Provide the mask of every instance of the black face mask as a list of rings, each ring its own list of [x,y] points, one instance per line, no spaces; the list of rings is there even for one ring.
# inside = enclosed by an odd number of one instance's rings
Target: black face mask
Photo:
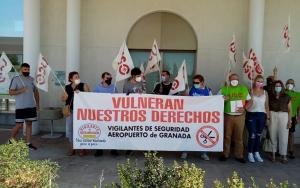
[[[28,77],[30,73],[28,72],[22,72],[22,75],[26,77]]]
[[[110,85],[112,81],[112,78],[111,78],[107,80],[105,80],[105,83],[109,85]]]

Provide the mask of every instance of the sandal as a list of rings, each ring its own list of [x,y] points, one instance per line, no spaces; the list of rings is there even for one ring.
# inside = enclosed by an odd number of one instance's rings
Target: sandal
[[[82,156],[86,155],[86,151],[82,149],[81,151],[80,149],[79,156],[83,157]]]
[[[69,150],[67,154],[67,156],[71,156],[75,155],[75,150],[73,149],[71,150]]]
[[[272,163],[276,162],[276,158],[272,156],[269,157],[269,158],[271,162],[274,162]]]
[[[289,162],[288,161],[286,158],[282,158],[281,161],[281,163],[285,164]]]

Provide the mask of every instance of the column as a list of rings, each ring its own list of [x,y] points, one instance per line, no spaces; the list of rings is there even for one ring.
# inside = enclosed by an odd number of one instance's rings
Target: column
[[[31,68],[30,69],[30,73],[34,78],[36,70],[38,62],[38,59],[40,51],[40,0],[24,0],[24,26],[23,47],[23,62],[25,62],[29,64]],[[39,133],[39,129],[38,122],[33,122],[32,127],[32,134],[35,135]],[[25,136],[25,130],[26,126],[23,126],[23,133]]]
[[[263,43],[264,23],[264,16],[265,4],[265,0],[249,0],[249,25],[248,44],[248,49],[253,48],[259,60],[262,61],[262,53]]]
[[[28,63],[31,67],[31,76],[34,76],[36,69],[38,61],[38,59],[40,51],[40,0],[25,0],[24,3],[24,26],[23,47],[23,62],[24,62]]]
[[[66,74],[67,76],[70,71],[79,71],[80,69],[80,11],[81,1],[79,0],[67,0],[67,4],[66,35]]]

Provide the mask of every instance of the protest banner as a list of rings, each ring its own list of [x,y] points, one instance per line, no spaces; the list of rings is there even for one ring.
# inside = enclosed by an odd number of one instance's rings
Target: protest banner
[[[131,95],[79,92],[81,93],[75,93],[73,117],[74,123],[73,133],[74,149],[107,149],[130,150],[181,151],[223,151],[223,116],[224,100],[222,96],[193,97],[187,96],[173,96],[130,94]]]

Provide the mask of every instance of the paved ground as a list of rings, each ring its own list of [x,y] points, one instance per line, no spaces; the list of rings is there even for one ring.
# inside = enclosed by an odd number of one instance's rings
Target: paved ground
[[[57,181],[60,188],[91,188],[98,184],[98,179],[103,169],[104,171],[104,184],[114,181],[118,181],[116,173],[116,164],[125,162],[127,157],[123,153],[117,157],[113,157],[107,152],[101,157],[94,157],[92,150],[85,157],[74,156],[70,157],[66,156],[66,139],[62,138],[53,140],[49,139],[41,139],[40,136],[34,136],[34,143],[38,146],[38,150],[29,152],[32,159],[50,159],[58,162],[61,167],[59,171],[59,177]],[[287,180],[291,183],[295,183],[300,187],[300,147],[298,144],[297,148],[298,154],[294,160],[290,160],[288,164],[282,164],[279,162],[273,163],[267,160],[267,155],[264,155],[265,161],[264,163],[247,164],[241,164],[232,159],[225,162],[221,162],[217,160],[219,154],[211,154],[211,161],[205,161],[201,160],[198,153],[191,154],[187,161],[194,163],[205,170],[205,187],[211,187],[214,180],[218,179],[225,182],[226,177],[230,176],[233,170],[236,170],[249,187],[250,178],[251,176],[255,177],[257,182],[260,187],[264,187],[265,183],[268,179],[273,178],[276,182],[280,181]],[[180,153],[176,152],[162,152],[158,154],[164,157],[166,164],[171,165],[175,159],[176,161],[182,162],[179,158]],[[9,135],[9,131],[0,129],[0,145],[6,142]],[[143,155],[140,151],[129,157],[134,160],[138,159],[139,163],[143,164]]]

